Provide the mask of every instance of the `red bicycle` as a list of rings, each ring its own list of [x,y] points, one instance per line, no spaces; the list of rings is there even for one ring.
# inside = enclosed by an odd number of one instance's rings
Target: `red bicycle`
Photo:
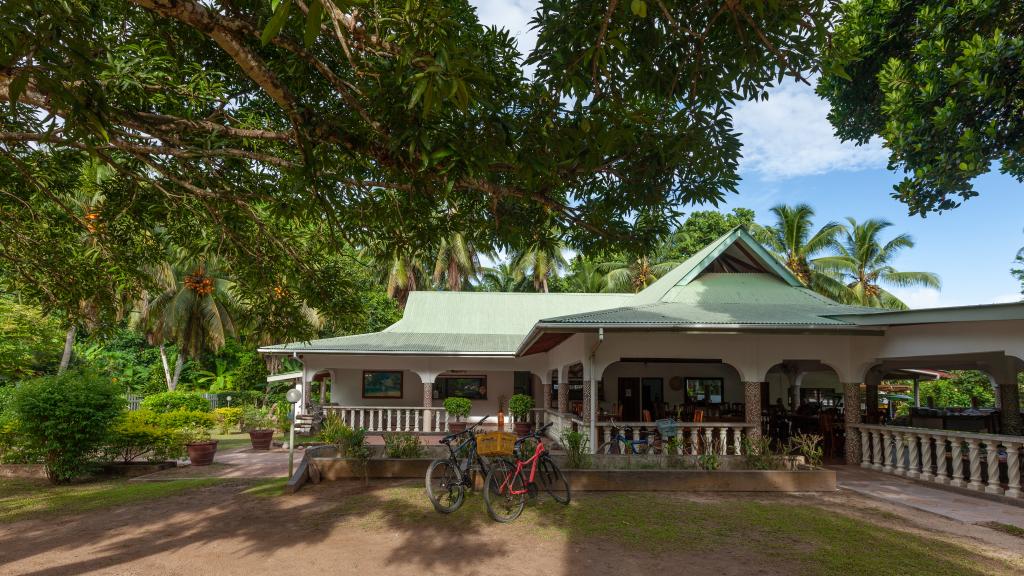
[[[560,503],[567,505],[571,499],[570,489],[567,479],[550,457],[542,439],[544,432],[551,426],[550,422],[532,434],[520,438],[516,440],[513,452],[517,457],[514,463],[508,459],[498,459],[492,462],[485,479],[484,494],[485,505],[491,518],[499,522],[510,522],[518,518],[524,509],[527,497],[535,497],[541,488]],[[519,455],[524,441],[531,439],[537,440],[532,456],[526,460],[522,460]],[[529,465],[529,475],[525,475],[525,469]]]

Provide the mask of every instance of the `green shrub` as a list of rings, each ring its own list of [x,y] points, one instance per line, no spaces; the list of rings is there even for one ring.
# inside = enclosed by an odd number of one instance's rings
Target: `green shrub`
[[[192,424],[194,425],[189,425],[179,430],[179,438],[182,444],[186,445],[207,442],[211,441],[211,435],[209,427]]]
[[[243,429],[248,431],[255,430],[260,430],[275,429],[277,423],[276,419],[270,416],[268,410],[258,408],[254,406],[245,406],[242,410],[241,424]]]
[[[457,421],[461,421],[464,418],[468,417],[472,408],[472,403],[470,399],[459,397],[450,397],[444,400],[444,407],[449,415],[455,417]]]
[[[131,462],[143,456],[147,456],[149,460],[154,461],[173,459],[183,455],[183,444],[180,433],[173,429],[160,426],[152,422],[145,413],[140,415],[137,411],[126,413],[112,428],[103,450],[107,457],[125,462]]]
[[[158,426],[175,430],[179,430],[189,427],[196,426],[209,429],[215,427],[217,423],[215,416],[209,412],[181,410],[160,414],[156,414],[154,421]]]
[[[345,432],[344,428],[348,428],[337,414],[332,413],[326,417],[321,425],[319,436],[320,441],[329,444],[339,445]]]
[[[789,449],[790,453],[796,454],[804,457],[806,464],[813,467],[820,467],[823,462],[823,450],[821,443],[823,439],[822,436],[813,434],[799,434],[791,437],[789,444]]]
[[[777,454],[773,451],[770,438],[763,436],[759,436],[755,437],[745,436],[741,442],[745,465],[747,469],[754,470],[776,470],[782,468],[784,462],[781,456]]]
[[[150,395],[143,399],[140,407],[159,413],[164,413],[176,411],[211,412],[210,402],[200,394],[193,392],[169,391]]]
[[[591,457],[589,447],[589,435],[583,432],[567,429],[562,431],[560,441],[566,452],[568,463],[568,468],[573,469],[585,469],[591,467]]]
[[[234,407],[222,407],[214,410],[214,416],[216,420],[219,434],[227,434],[234,430],[239,432],[241,424],[243,412],[242,408]]]
[[[281,400],[274,404],[273,413],[273,417],[276,422],[278,430],[286,433],[290,431],[291,419],[289,415],[292,408],[292,404],[286,400]]]
[[[123,411],[124,403],[119,386],[110,379],[88,369],[75,369],[56,376],[48,376],[22,382],[15,390],[13,404],[19,424],[18,428],[32,447],[43,453],[48,477],[54,482],[66,482],[87,472],[90,458],[108,437],[109,429]]]
[[[533,397],[528,395],[520,394],[516,394],[510,397],[508,404],[509,410],[518,422],[525,422],[535,405]]]
[[[424,447],[420,444],[418,436],[407,432],[384,432],[383,437],[385,446],[384,451],[385,455],[390,458],[421,458],[424,454]]]
[[[718,455],[712,451],[698,456],[698,465],[702,470],[711,471],[717,470],[720,466]]]

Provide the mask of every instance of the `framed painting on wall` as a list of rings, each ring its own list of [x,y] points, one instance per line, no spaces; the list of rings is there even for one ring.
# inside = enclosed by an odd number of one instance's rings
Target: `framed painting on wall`
[[[366,399],[401,399],[403,396],[403,373],[400,371],[363,371],[362,397]]]

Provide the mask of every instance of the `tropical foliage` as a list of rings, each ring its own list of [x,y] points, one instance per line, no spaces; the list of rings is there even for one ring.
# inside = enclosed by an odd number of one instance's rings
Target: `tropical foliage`
[[[890,152],[889,167],[903,171],[906,177],[894,187],[893,196],[906,204],[912,215],[947,210],[976,195],[972,180],[992,169],[993,165],[1020,181],[1024,178],[1024,87],[1020,81],[1024,56],[1024,8],[1019,0],[977,0],[955,3],[944,0],[851,0],[836,4],[841,18],[824,50],[823,74],[817,92],[831,102],[830,120],[841,138],[863,144],[878,135]]]
[[[880,240],[880,234],[892,224],[888,221],[872,219],[859,223],[852,218],[847,218],[849,225],[843,227],[840,237],[835,245],[837,255],[818,258],[814,264],[845,284],[849,292],[848,301],[865,306],[898,309],[906,309],[907,305],[886,290],[884,286],[940,288],[941,283],[937,275],[927,272],[914,272],[898,271],[891,264],[901,250],[914,247],[914,243],[908,234],[900,234],[887,241]]]
[[[0,385],[7,382],[39,375],[55,368],[60,359],[60,351],[63,344],[64,334],[58,322],[35,307],[17,303],[14,299],[0,296]]]
[[[773,207],[771,212],[775,218],[775,224],[770,226],[756,226],[753,231],[756,238],[772,251],[803,284],[834,299],[847,301],[846,287],[827,274],[823,273],[813,262],[814,257],[835,247],[837,237],[843,228],[838,223],[830,222],[813,232],[813,222],[814,211],[807,203],[791,206],[779,204]]]

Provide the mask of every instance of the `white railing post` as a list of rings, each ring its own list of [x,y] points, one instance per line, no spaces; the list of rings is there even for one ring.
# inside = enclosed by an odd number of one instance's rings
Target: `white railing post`
[[[1021,483],[1021,470],[1020,451],[1024,444],[1016,442],[1005,442],[1007,454],[1008,486],[1004,494],[1009,497],[1019,498],[1023,497]]]
[[[990,440],[985,442],[986,448],[987,472],[987,482],[985,488],[985,493],[1001,495],[1005,492],[999,482],[999,463],[998,448],[999,442],[994,440]]]
[[[726,430],[727,430],[726,426],[723,426],[718,429],[719,434],[720,450],[720,455],[725,455],[728,453],[727,434]]]
[[[865,468],[871,468],[872,458],[870,436],[871,435],[870,431],[864,430],[859,428],[855,428],[856,432],[859,434],[861,443],[861,451],[862,449],[860,467]]]
[[[733,453],[737,456],[741,454],[743,427],[741,426],[732,426],[733,436]]]
[[[941,484],[950,484],[951,478],[947,466],[947,456],[948,452],[947,445],[947,438],[943,435],[934,435],[935,445],[935,460],[936,472],[934,482]]]
[[[892,442],[892,434],[886,430],[881,431],[882,437],[883,455],[884,453],[882,472],[887,473],[893,473],[895,469],[894,466],[895,460],[893,456],[894,445]]]
[[[877,430],[872,431],[873,452],[872,469],[878,471],[883,471],[884,455],[882,447],[882,432]]]
[[[962,441],[959,437],[950,437],[952,465],[952,476],[948,485],[955,487],[964,487],[965,485],[963,474]]]
[[[904,463],[906,454],[905,450],[904,435],[903,433],[898,431],[894,433],[895,441],[895,453],[896,461],[894,474],[901,476],[906,476],[907,472],[907,469]]]
[[[920,434],[919,436],[922,461],[921,468],[920,479],[927,481],[933,481],[935,477],[932,471],[932,459],[931,436],[928,434]]]
[[[969,452],[970,476],[970,480],[967,486],[969,489],[981,491],[985,488],[981,480],[981,471],[980,444],[978,440],[974,438],[968,438],[967,441]]]
[[[905,443],[909,452],[909,468],[907,472],[907,477],[916,479],[920,477],[920,464],[918,448],[918,442],[919,438],[916,433],[912,432],[904,435]]]

